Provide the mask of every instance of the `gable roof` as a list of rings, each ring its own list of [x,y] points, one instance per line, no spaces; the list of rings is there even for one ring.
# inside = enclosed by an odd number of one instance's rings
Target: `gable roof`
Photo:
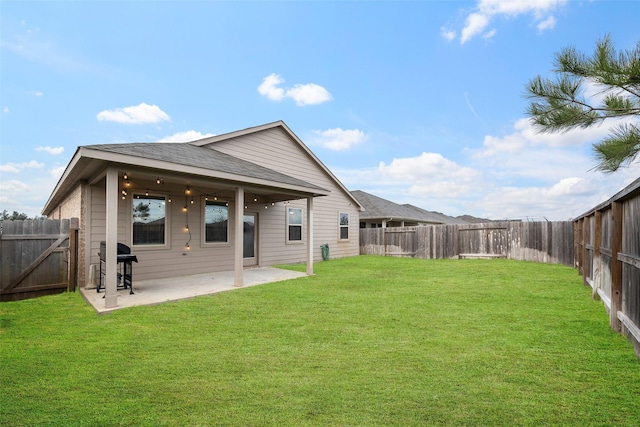
[[[189,144],[201,147],[207,145],[214,144],[218,142],[224,141],[274,128],[281,128],[326,174],[335,182],[338,187],[344,191],[360,210],[365,209],[356,198],[351,193],[340,181],[320,160],[304,143],[282,120],[281,120],[227,133],[213,136],[194,141],[189,142]]]
[[[410,205],[401,205],[393,202],[360,190],[356,190],[351,192],[360,202],[365,207],[365,212],[360,214],[360,218],[365,220],[370,219],[381,219],[399,221],[409,221],[422,223],[443,224],[465,223],[467,222],[438,213],[429,211]]]
[[[193,167],[258,179],[326,191],[318,186],[233,156],[210,148],[204,148],[185,143],[131,143],[127,144],[106,144],[85,146],[90,149],[155,160],[175,164],[187,165]]]
[[[41,212],[46,215],[60,203],[79,181],[92,179],[112,164],[122,168],[130,166],[145,167],[151,170],[166,171],[268,187],[316,196],[328,195],[330,191],[310,183],[210,148],[200,147],[184,143],[128,143],[124,144],[104,144],[79,146]]]

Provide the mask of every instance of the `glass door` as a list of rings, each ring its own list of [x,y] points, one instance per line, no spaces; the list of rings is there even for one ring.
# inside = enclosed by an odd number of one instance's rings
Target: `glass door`
[[[244,213],[244,237],[243,248],[244,266],[248,266],[257,265],[257,214],[253,213]]]

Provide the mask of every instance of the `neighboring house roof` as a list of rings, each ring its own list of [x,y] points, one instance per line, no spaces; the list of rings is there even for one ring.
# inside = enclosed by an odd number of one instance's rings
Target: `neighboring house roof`
[[[318,196],[327,195],[331,192],[318,186],[208,147],[201,147],[186,143],[126,143],[124,144],[105,144],[82,146],[78,148],[53,191],[43,210],[44,215],[49,214],[80,181],[93,179],[112,164],[124,169],[128,166],[144,167],[153,170],[187,174],[247,184],[263,186],[304,194]]]
[[[408,221],[422,223],[443,224],[466,223],[463,221],[438,213],[424,210],[411,205],[401,205],[393,202],[360,190],[356,190],[351,192],[359,201],[364,207],[365,211],[360,214],[360,219],[365,220],[383,220]]]
[[[439,212],[431,211],[426,210],[410,204],[402,204],[406,207],[426,216],[434,219],[434,221],[441,221],[445,224],[468,224],[469,222],[459,218],[453,217],[443,214]]]
[[[364,209],[357,198],[352,195],[351,193],[338,179],[303,142],[282,120],[278,121],[227,133],[213,136],[190,142],[188,144],[199,146],[214,144],[218,142],[225,141],[242,136],[274,128],[280,128],[286,132],[306,153],[352,200],[361,210]]]

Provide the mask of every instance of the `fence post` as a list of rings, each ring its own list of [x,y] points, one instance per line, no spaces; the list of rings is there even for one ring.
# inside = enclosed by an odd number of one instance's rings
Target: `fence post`
[[[71,218],[69,229],[69,261],[68,284],[68,292],[75,292],[77,281],[77,270],[78,248],[78,242],[79,218]]]
[[[594,225],[594,236],[592,237],[593,245],[593,258],[592,265],[593,263],[592,280],[592,299],[600,300],[597,290],[601,285],[600,281],[601,277],[601,255],[602,233],[602,212],[596,209],[594,217],[595,224]]]
[[[612,202],[611,225],[611,298],[610,321],[610,326],[617,332],[622,332],[621,323],[617,316],[618,311],[622,310],[622,267],[621,263],[618,259],[618,254],[621,250],[623,226],[623,206],[621,202]]]

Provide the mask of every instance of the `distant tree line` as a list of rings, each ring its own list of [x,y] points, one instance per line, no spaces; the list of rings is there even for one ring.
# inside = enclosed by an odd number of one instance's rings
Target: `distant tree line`
[[[34,216],[33,218],[29,217],[26,213],[18,213],[20,212],[14,210],[12,214],[10,214],[6,209],[1,212],[0,213],[0,221],[5,220],[28,220],[43,219],[47,218],[43,216]]]

